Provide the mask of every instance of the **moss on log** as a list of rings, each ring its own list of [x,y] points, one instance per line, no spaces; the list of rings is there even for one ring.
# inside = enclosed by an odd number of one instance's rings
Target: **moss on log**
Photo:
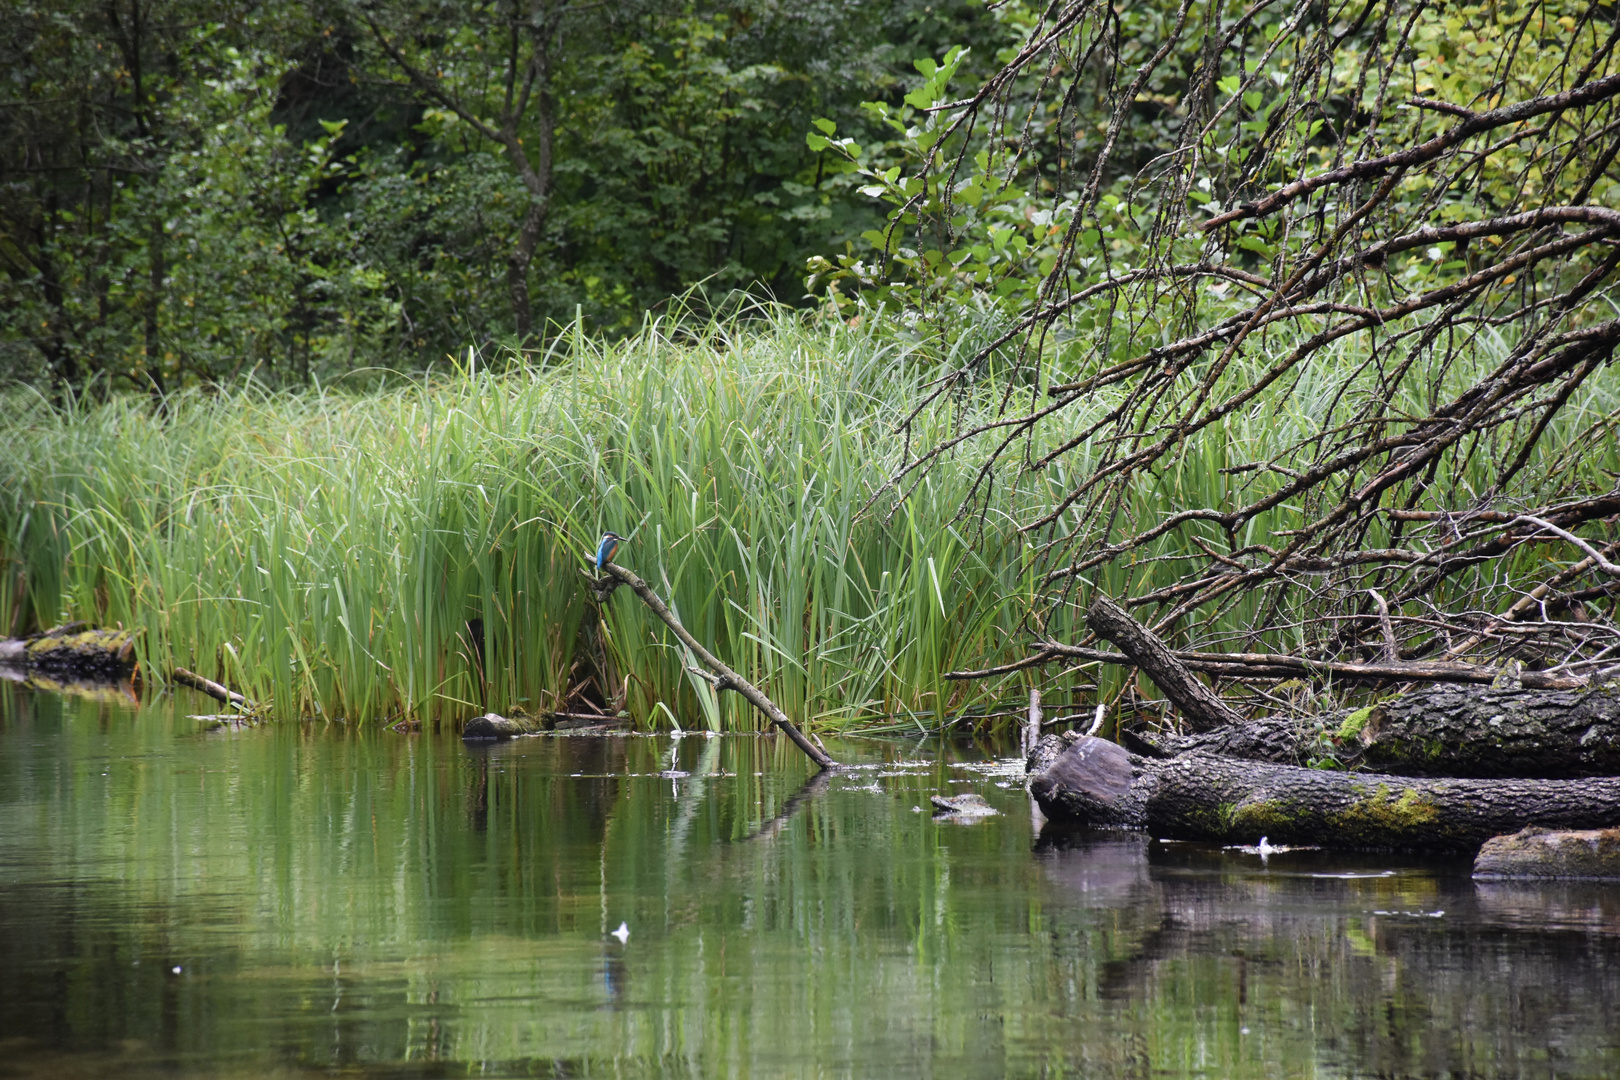
[[[1498,836],[1486,842],[1475,861],[1473,872],[1474,878],[1620,880],[1620,829],[1557,831],[1538,828],[1528,828],[1508,836]]]
[[[63,681],[96,681],[125,678],[133,671],[135,664],[134,641],[128,631],[87,628],[84,624],[70,624],[29,638],[0,641],[0,664],[48,676]]]
[[[1191,752],[1166,761],[1140,757],[1103,740],[1082,736],[1060,750],[1031,782],[1031,791],[1048,817],[1084,824],[1146,829],[1165,838],[1251,844],[1264,835],[1274,844],[1359,848],[1399,848],[1460,851],[1477,850],[1487,839],[1532,825],[1565,829],[1600,828],[1620,824],[1620,778],[1557,780],[1422,778],[1316,770]]]
[[[546,730],[540,719],[524,717],[507,718],[493,712],[469,719],[463,727],[462,736],[463,740],[487,740],[506,739],[521,735],[537,733]]]

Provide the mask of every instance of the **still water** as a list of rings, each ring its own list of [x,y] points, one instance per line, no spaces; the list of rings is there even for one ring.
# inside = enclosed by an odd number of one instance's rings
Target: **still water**
[[[1074,1077],[1620,1077],[1620,889],[1475,885],[1459,862],[1299,853],[1269,857],[1119,836],[1068,836],[1038,829],[1014,769],[973,744],[828,741],[833,754],[860,767],[815,784],[793,748],[773,738],[540,737],[474,750],[450,736],[288,725],[209,733],[169,701],[143,708],[0,689],[0,1077],[290,1076]],[[978,791],[1003,813],[971,825],[932,818],[929,793]]]

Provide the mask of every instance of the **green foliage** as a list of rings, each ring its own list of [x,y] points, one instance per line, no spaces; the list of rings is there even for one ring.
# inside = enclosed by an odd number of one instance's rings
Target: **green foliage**
[[[1111,695],[1126,687],[1118,670],[949,683],[943,672],[998,664],[1021,654],[1028,629],[1018,621],[1038,597],[1037,550],[1016,525],[1052,505],[1095,451],[1026,484],[997,486],[982,523],[958,520],[976,475],[976,442],[932,469],[902,504],[876,494],[907,453],[891,422],[915,407],[939,366],[880,328],[807,322],[780,310],[767,323],[657,324],[614,344],[571,335],[546,367],[448,372],[389,392],[269,395],[258,389],[173,396],[166,423],[154,424],[138,401],[76,402],[62,410],[13,392],[0,425],[0,613],[12,633],[77,618],[136,628],[151,673],[182,665],[231,682],[282,716],[468,715],[489,708],[554,708],[573,687],[569,675],[596,626],[578,570],[605,528],[630,537],[619,558],[666,596],[693,632],[797,717],[841,723],[872,714],[920,716],[928,727],[1044,680],[1049,703],[1060,709],[1065,687]],[[616,593],[602,630],[612,669],[599,673],[640,724],[750,728],[758,722],[731,694],[711,701],[664,630],[625,589]],[[1228,465],[1268,457],[1299,439],[1337,383],[1324,371],[1318,384],[1278,391],[1222,427],[1221,452],[1187,453],[1133,491],[1124,514],[1157,522],[1192,500],[1220,502],[1251,480]],[[1162,536],[1133,566],[1102,566],[1090,583],[1117,596],[1126,579],[1152,590],[1173,585],[1221,534],[1211,526]],[[1523,577],[1544,572],[1544,555],[1531,548],[1455,587],[1497,608],[1519,597]],[[1620,389],[1611,375],[1591,381],[1552,424],[1551,446],[1616,412]],[[1000,395],[992,387],[963,398],[962,413],[918,426],[919,441],[993,415]],[[1446,489],[1489,484],[1497,465],[1483,452],[1436,475]],[[1245,535],[1272,536],[1308,521],[1309,508],[1284,502],[1255,520]],[[1083,635],[1083,599],[1047,610],[1042,632],[1063,641]],[[1262,645],[1297,654],[1323,628],[1299,624]],[[1583,467],[1597,477],[1620,466],[1613,439],[1592,448]],[[1223,610],[1217,632],[1242,632],[1256,600]],[[1250,384],[1271,360],[1262,355],[1228,373],[1229,387]],[[1500,359],[1485,353],[1449,376],[1461,384]],[[1033,450],[1042,454],[1073,433],[1069,427],[1044,434]],[[1076,428],[1113,406],[1103,394]],[[1346,351],[1332,362],[1353,371],[1362,358]]]
[[[828,171],[884,207],[886,224],[866,231],[845,254],[808,259],[808,288],[838,309],[853,313],[860,299],[896,311],[930,316],[937,337],[949,343],[964,324],[956,315],[991,304],[1010,315],[1030,311],[1045,299],[1080,293],[1157,259],[1173,264],[1206,261],[1219,246],[1257,272],[1303,254],[1318,238],[1304,228],[1281,232],[1276,221],[1261,220],[1209,237],[1191,223],[1167,225],[1166,189],[1210,217],[1230,208],[1236,190],[1266,190],[1343,163],[1347,138],[1368,133],[1382,116],[1390,147],[1420,143],[1457,123],[1446,111],[1395,104],[1408,96],[1478,111],[1536,96],[1604,54],[1605,21],[1586,0],[1516,0],[1418,9],[1408,19],[1367,22],[1354,32],[1355,12],[1338,13],[1345,39],[1329,69],[1296,69],[1301,16],[1292,10],[1213,0],[1194,19],[1225,20],[1242,29],[1220,56],[1220,77],[1203,89],[1188,82],[1207,43],[1191,34],[1175,43],[1178,59],[1161,64],[1132,103],[1117,103],[1101,66],[1071,65],[1075,56],[1107,56],[1120,72],[1131,73],[1161,47],[1176,16],[1174,5],[1132,5],[1117,12],[1118,25],[1079,21],[1060,64],[996,82],[997,104],[968,115],[961,108],[979,88],[956,77],[967,50],[958,45],[914,62],[922,81],[898,104],[875,100],[862,106],[878,124],[878,138],[840,136],[838,122],[818,117],[806,135],[809,148],[829,158]],[[1447,223],[1568,201],[1581,179],[1541,131],[1526,126],[1525,138],[1508,139],[1482,158],[1468,188],[1437,192],[1432,177],[1417,173],[1398,184],[1387,218]],[[1479,262],[1450,242],[1405,253],[1387,268],[1401,288],[1434,287],[1476,270]],[[995,59],[1006,63],[1048,29],[1034,5],[1014,1],[996,9]],[[1404,85],[1387,86],[1367,77],[1367,66],[1404,41],[1411,52]],[[1196,136],[1202,156],[1185,147],[1189,97],[1204,92],[1213,99],[1215,116]],[[1620,182],[1605,174],[1583,196],[1588,203],[1609,206],[1620,193]],[[1095,328],[1091,307],[1082,305],[1056,336]],[[1183,182],[1158,183],[1187,160],[1197,163]],[[1100,174],[1090,173],[1105,144],[1112,150]],[[1558,182],[1542,185],[1543,169]]]
[[[146,5],[15,5],[0,13],[0,64],[13,75],[0,131],[0,376],[166,393],[184,384],[225,382],[250,371],[271,385],[300,385],[372,366],[411,370],[466,348],[509,341],[516,328],[508,266],[532,196],[510,150],[408,76],[367,25],[371,17],[399,54],[484,126],[505,107],[512,22],[504,5],[400,4],[379,12],[346,3],[199,8],[187,0],[158,0]],[[972,3],[849,5],[835,2],[653,5],[541,5],[561,20],[544,79],[512,127],[533,169],[548,168],[548,208],[523,280],[536,324],[627,334],[653,309],[700,282],[797,298],[804,259],[879,222],[866,200],[828,179],[800,134],[817,114],[861,126],[861,99],[900,92],[910,63],[987,19]],[[553,129],[550,166],[542,162],[542,97]],[[520,68],[534,53],[518,35]]]

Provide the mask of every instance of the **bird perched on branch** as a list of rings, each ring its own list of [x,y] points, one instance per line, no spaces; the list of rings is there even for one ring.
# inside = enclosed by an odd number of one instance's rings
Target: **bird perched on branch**
[[[603,533],[596,554],[596,566],[599,571],[613,561],[615,554],[624,538],[610,531]]]

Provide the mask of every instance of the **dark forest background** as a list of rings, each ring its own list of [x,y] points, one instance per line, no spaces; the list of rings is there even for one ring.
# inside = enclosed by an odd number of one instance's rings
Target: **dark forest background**
[[[596,333],[625,333],[693,286],[716,298],[741,290],[803,303],[806,259],[843,250],[882,221],[885,208],[805,143],[813,120],[826,117],[857,138],[881,123],[862,101],[895,102],[922,81],[915,62],[969,41],[972,61],[987,69],[1013,30],[981,5],[935,0],[547,3],[351,3],[336,0],[199,3],[189,0],[54,0],[0,5],[0,380],[166,392],[184,384],[232,381],[250,372],[274,385],[296,385],[365,368],[412,369],[466,351],[522,341],[532,348],[577,320]]]

